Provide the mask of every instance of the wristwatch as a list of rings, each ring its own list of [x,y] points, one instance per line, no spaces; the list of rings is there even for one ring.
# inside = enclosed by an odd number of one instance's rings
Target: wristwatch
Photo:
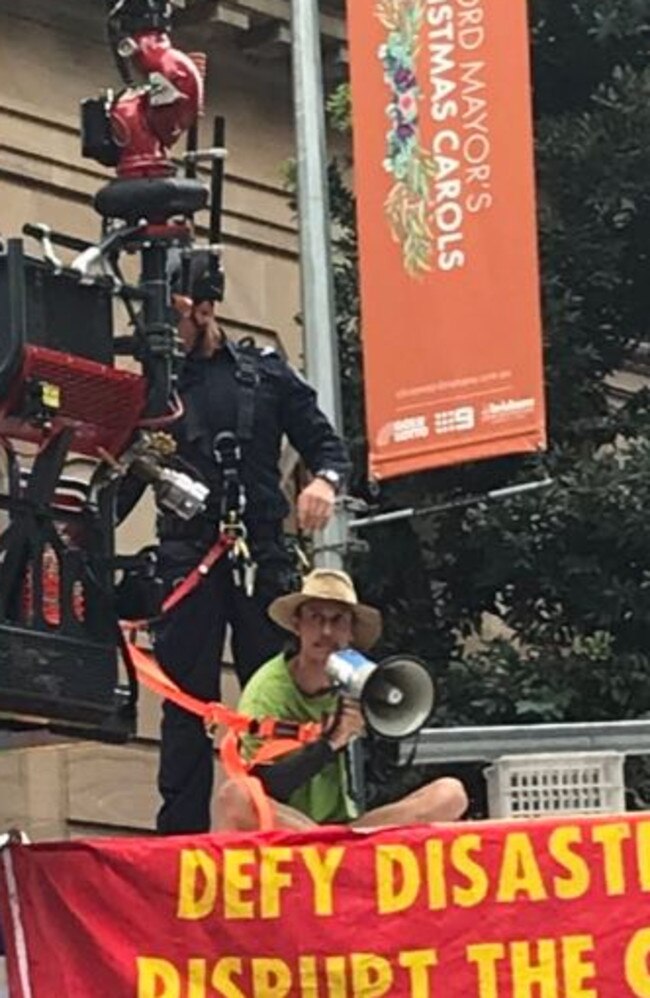
[[[314,478],[320,478],[329,483],[337,494],[340,490],[342,485],[342,477],[338,472],[333,469],[320,469],[315,474]]]

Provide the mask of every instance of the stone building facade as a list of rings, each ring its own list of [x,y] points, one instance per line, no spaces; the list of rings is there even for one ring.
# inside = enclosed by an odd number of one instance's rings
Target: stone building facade
[[[284,169],[294,150],[290,64],[289,0],[187,0],[173,41],[187,51],[206,51],[208,58],[206,115],[202,127],[203,144],[210,143],[210,123],[215,112],[224,115],[228,126],[223,225],[228,288],[220,318],[231,336],[249,335],[282,348],[296,365],[301,363],[299,272],[296,221],[284,187]],[[24,222],[41,222],[84,239],[98,239],[99,218],[92,209],[92,196],[110,174],[93,162],[80,158],[79,101],[119,82],[105,38],[104,0],[0,0],[0,238],[20,235]],[[128,746],[59,742],[47,736],[0,732],[0,827],[21,826],[34,838],[56,838],[86,834],[116,834],[151,830],[157,802],[155,783],[159,703],[146,695],[140,713],[138,741]],[[333,81],[345,60],[345,34],[341,1],[322,2],[322,30],[326,72]],[[119,541],[122,551],[137,550],[152,538],[153,507],[143,501],[121,530]],[[238,694],[233,679],[226,687],[231,700]],[[27,239],[26,250],[38,253],[38,247]]]

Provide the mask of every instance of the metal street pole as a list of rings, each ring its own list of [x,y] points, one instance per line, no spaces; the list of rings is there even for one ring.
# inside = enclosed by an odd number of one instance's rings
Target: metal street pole
[[[292,0],[292,45],[294,106],[296,139],[301,272],[301,291],[307,377],[318,393],[320,405],[338,431],[342,430],[339,372],[332,269],[323,83],[318,0]],[[330,525],[316,538],[314,562],[319,567],[342,568],[347,539],[347,513],[338,503]],[[345,749],[349,793],[363,811],[365,798],[364,760],[361,744],[352,740]]]
[[[301,293],[307,378],[317,391],[320,405],[338,431],[342,431],[339,373],[332,269],[324,101],[318,0],[292,0],[292,39],[293,85],[296,141],[301,273]],[[316,539],[314,560],[318,566],[338,568],[342,566],[347,534],[346,513],[339,505],[330,525]]]

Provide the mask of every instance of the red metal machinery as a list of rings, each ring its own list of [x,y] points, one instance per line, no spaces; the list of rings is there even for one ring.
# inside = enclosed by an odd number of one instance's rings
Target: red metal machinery
[[[114,543],[116,480],[114,463],[137,446],[141,428],[161,425],[178,414],[173,400],[177,349],[170,309],[169,255],[192,251],[194,213],[207,205],[208,191],[191,169],[179,177],[169,151],[185,132],[194,130],[203,104],[204,57],[188,55],[171,45],[171,0],[107,0],[109,39],[125,86],[118,94],[82,102],[82,153],[116,169],[116,177],[97,193],[94,204],[103,220],[103,238],[98,247],[84,246],[76,267],[63,267],[56,259],[44,274],[41,262],[25,256],[20,239],[0,248],[0,444],[5,454],[7,492],[0,496],[0,509],[8,512],[9,524],[0,534],[0,714],[34,718],[109,738],[127,737],[135,722],[136,683],[118,688],[118,638],[114,590],[115,570],[129,560],[115,558]],[[200,486],[154,464],[150,480],[162,485],[169,501],[182,517],[201,507]],[[97,463],[84,494],[73,504],[60,501],[61,483],[71,454],[83,455]],[[117,339],[119,351],[134,356],[141,366],[141,375],[115,368],[111,300],[121,298],[130,313],[133,335]],[[121,252],[141,254],[141,278],[136,286],[127,286],[116,262]],[[36,445],[27,475],[21,467],[19,445]],[[59,234],[58,242],[72,248],[79,241]],[[26,234],[44,233],[46,227],[25,226]],[[48,572],[56,578],[56,587],[48,584]]]

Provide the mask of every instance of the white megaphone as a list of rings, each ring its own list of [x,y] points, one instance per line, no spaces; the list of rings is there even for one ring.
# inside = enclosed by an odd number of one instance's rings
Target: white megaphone
[[[360,702],[361,709],[368,727],[377,734],[387,739],[402,739],[414,734],[426,723],[432,711],[435,700],[435,690],[433,680],[423,663],[417,659],[400,655],[394,656],[377,663],[370,660],[356,650],[346,649],[329,655],[326,667],[327,676],[347,696]]]

